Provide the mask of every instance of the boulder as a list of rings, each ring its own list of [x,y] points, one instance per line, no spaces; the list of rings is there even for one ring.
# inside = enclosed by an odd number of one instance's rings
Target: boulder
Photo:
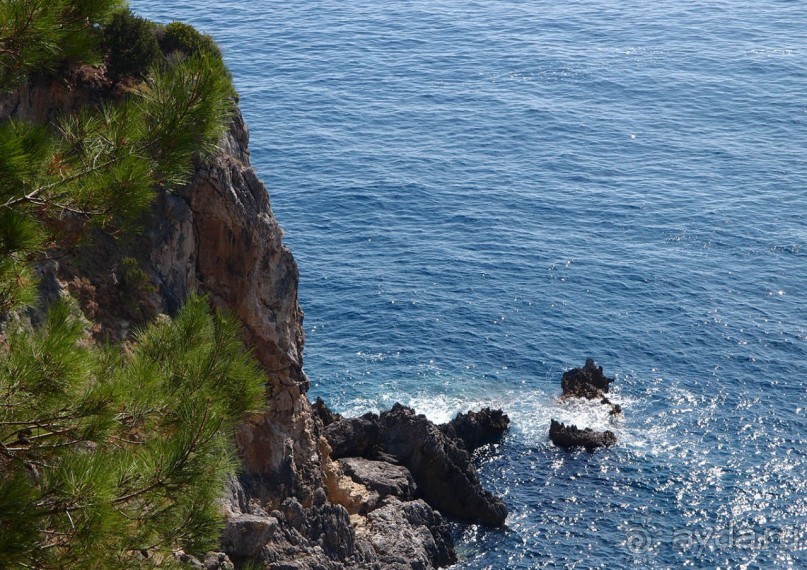
[[[574,425],[567,426],[561,422],[552,419],[549,434],[551,440],[556,446],[569,449],[570,448],[583,447],[589,451],[603,447],[608,447],[616,443],[616,436],[612,431],[608,430],[600,432],[587,428],[581,430]]]
[[[358,549],[365,553],[369,559],[381,563],[378,567],[387,570],[424,569],[450,565],[457,561],[452,537],[448,526],[440,515],[422,500],[403,502],[394,497],[388,497],[379,508],[369,513],[364,524],[357,528],[357,543],[363,547]]]
[[[254,558],[259,556],[263,548],[279,531],[279,521],[273,517],[248,514],[242,514],[232,517],[228,520],[222,535],[222,546],[227,553],[235,559]]]
[[[613,378],[607,378],[604,374],[601,366],[596,366],[593,359],[588,358],[583,368],[575,368],[566,372],[563,374],[561,384],[564,398],[573,397],[592,399],[598,399],[603,398],[605,393],[609,392],[609,385],[613,382]]]
[[[343,472],[356,482],[379,494],[379,498],[383,499],[389,496],[395,496],[404,500],[413,500],[416,490],[416,486],[411,473],[404,467],[383,461],[375,461],[362,458],[351,457],[338,460]]]

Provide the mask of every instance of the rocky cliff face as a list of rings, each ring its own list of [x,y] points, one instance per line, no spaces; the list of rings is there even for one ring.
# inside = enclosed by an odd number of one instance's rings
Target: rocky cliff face
[[[293,494],[306,504],[322,481],[318,432],[305,395],[309,382],[301,367],[304,341],[303,314],[297,301],[298,270],[292,254],[282,243],[283,233],[270,208],[269,194],[250,164],[247,128],[238,110],[220,145],[221,149],[212,159],[197,162],[191,183],[173,193],[161,191],[136,233],[117,238],[97,231],[89,244],[75,244],[70,219],[57,228],[58,238],[39,267],[43,298],[53,297],[68,292],[77,300],[97,339],[126,340],[137,326],[161,313],[175,314],[191,291],[206,293],[215,305],[236,315],[244,325],[244,339],[267,372],[268,402],[266,409],[248,420],[236,438],[244,461],[244,482],[249,492],[261,500],[278,503]],[[103,75],[86,65],[61,81],[34,80],[12,93],[0,95],[0,119],[10,117],[42,123],[51,122],[61,113],[101,103],[106,88]]]
[[[297,301],[298,269],[291,252],[282,243],[282,232],[271,210],[268,191],[249,164],[248,133],[241,115],[237,113],[218,153],[213,159],[197,164],[192,181],[175,193],[160,192],[139,233],[122,241],[98,234],[92,244],[70,252],[55,246],[50,256],[55,260],[42,269],[49,291],[68,290],[81,304],[98,337],[124,341],[138,323],[162,313],[174,314],[192,291],[206,293],[214,305],[235,314],[243,323],[245,340],[267,372],[267,409],[251,417],[236,436],[244,467],[243,480],[248,491],[261,501],[278,503],[292,494],[306,503],[321,484],[320,458],[317,431],[305,393],[309,382],[301,367],[304,341],[303,314]],[[125,260],[134,258],[145,275],[136,280],[127,275]]]
[[[138,326],[162,314],[173,315],[192,291],[206,293],[213,304],[238,316],[243,324],[244,339],[267,372],[267,407],[249,419],[235,435],[244,470],[232,484],[225,506],[229,520],[221,545],[236,563],[257,558],[268,568],[428,568],[452,563],[455,559],[451,535],[441,515],[419,497],[430,498],[417,488],[408,467],[356,457],[334,462],[324,426],[336,418],[322,404],[314,414],[306,395],[309,382],[303,370],[303,313],[298,304],[298,269],[290,251],[282,244],[282,232],[270,208],[269,194],[250,164],[247,127],[237,111],[215,157],[197,162],[191,182],[174,193],[161,191],[136,232],[120,238],[96,231],[89,242],[76,242],[75,220],[65,219],[54,229],[59,237],[39,266],[43,299],[68,294],[77,301],[96,339],[126,342]],[[0,99],[0,118],[12,116],[40,122],[51,120],[57,113],[101,101],[100,88],[91,74],[76,79],[67,91],[36,82]],[[420,415],[416,424],[462,460],[458,470],[477,481],[460,436],[446,435]],[[501,504],[499,522],[507,514]]]
[[[292,254],[282,243],[282,232],[271,210],[267,190],[249,164],[248,132],[241,115],[237,113],[223,142],[222,151],[211,161],[198,165],[192,182],[174,195],[163,195],[149,221],[147,247],[141,249],[159,286],[161,296],[172,304],[181,302],[189,290],[206,292],[214,304],[236,314],[244,325],[246,341],[268,373],[269,402],[265,411],[249,420],[237,437],[244,462],[248,491],[265,501],[280,500],[292,494],[306,502],[321,482],[319,449],[316,429],[305,394],[309,383],[301,367],[304,340],[303,315],[297,300],[298,270]]]

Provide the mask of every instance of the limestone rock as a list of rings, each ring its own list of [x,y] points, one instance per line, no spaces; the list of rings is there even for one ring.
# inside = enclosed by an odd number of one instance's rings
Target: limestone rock
[[[440,515],[421,500],[403,503],[395,497],[388,497],[380,507],[368,514],[365,524],[357,529],[357,542],[369,545],[364,551],[366,556],[368,552],[380,563],[379,567],[386,569],[414,569],[423,570],[437,566],[444,566],[456,562],[451,535],[447,526]]]
[[[391,495],[404,500],[410,500],[414,498],[416,486],[411,473],[404,467],[381,461],[376,461],[354,457],[349,457],[338,460],[345,473],[355,481],[376,492],[381,499]]]

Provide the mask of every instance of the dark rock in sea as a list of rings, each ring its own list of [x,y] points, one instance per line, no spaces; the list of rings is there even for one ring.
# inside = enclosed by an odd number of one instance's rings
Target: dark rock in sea
[[[377,460],[379,454],[382,437],[382,427],[378,414],[368,413],[356,418],[347,418],[332,423],[325,428],[324,433],[332,449],[331,458],[336,459],[347,457],[363,457]]]
[[[466,413],[460,413],[452,420],[446,424],[442,424],[438,426],[444,434],[453,439],[461,441],[467,451],[472,452],[483,445],[499,442],[510,423],[509,417],[501,410],[488,408],[484,408],[478,412],[470,411]]]
[[[477,474],[465,445],[450,437],[423,415],[417,414],[410,408],[395,403],[392,409],[379,415],[367,414],[359,418],[345,419],[333,423],[325,428],[325,435],[332,449],[332,458],[355,457],[377,459],[384,454],[390,455],[411,472],[417,485],[417,495],[443,513],[465,521],[499,526],[505,523],[507,509],[503,501],[482,488]]]
[[[322,422],[323,426],[327,426],[334,422],[342,419],[342,416],[331,411],[324,402],[321,397],[317,397],[316,401],[311,406],[313,414]]]
[[[562,423],[552,419],[549,434],[551,441],[557,446],[564,448],[584,447],[588,451],[603,447],[608,447],[616,443],[616,436],[612,431],[608,430],[601,432],[595,431],[590,428],[586,428],[582,430],[573,425],[566,426]]]
[[[604,394],[609,391],[609,386],[614,380],[606,377],[601,366],[597,367],[593,359],[588,358],[583,368],[577,368],[567,371],[563,375],[561,384],[564,398],[573,397],[592,399],[602,398]]]
[[[358,483],[362,484],[370,490],[377,492],[381,499],[391,496],[395,496],[403,500],[413,500],[417,488],[412,476],[408,469],[399,465],[394,465],[385,461],[375,461],[362,458],[350,457],[338,460],[345,474]]]

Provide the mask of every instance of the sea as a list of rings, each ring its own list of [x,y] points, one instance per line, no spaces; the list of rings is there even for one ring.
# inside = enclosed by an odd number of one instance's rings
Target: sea
[[[346,415],[382,410],[399,401],[442,423],[462,410],[501,407],[513,421],[503,443],[482,450],[477,459],[483,484],[504,498],[510,512],[505,529],[453,524],[462,569],[596,568],[807,568],[807,3],[796,0],[284,0],[187,1],[131,0],[134,12],[161,22],[184,21],[215,37],[231,70],[251,133],[252,158],[300,268],[300,300],[305,313],[305,369],[312,381],[310,393]],[[591,357],[604,368],[624,415],[614,418],[598,403],[559,401],[561,375]],[[547,438],[551,418],[617,433],[617,446],[591,453],[556,449]]]

